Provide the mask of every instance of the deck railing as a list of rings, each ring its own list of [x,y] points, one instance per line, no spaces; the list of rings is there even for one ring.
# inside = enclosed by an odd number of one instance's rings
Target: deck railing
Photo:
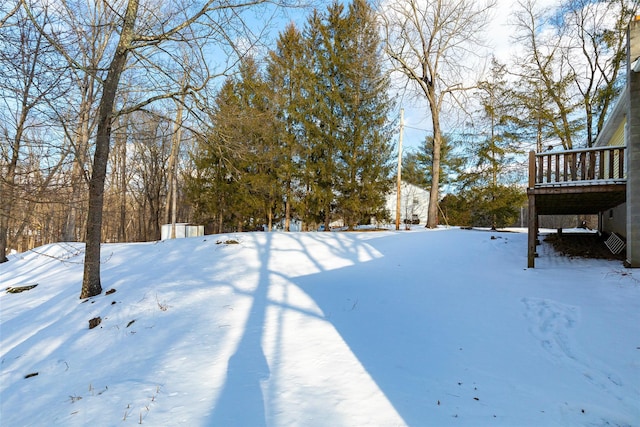
[[[625,146],[607,146],[594,148],[538,153],[531,151],[529,157],[529,187],[573,185],[584,185],[615,182],[626,180]]]

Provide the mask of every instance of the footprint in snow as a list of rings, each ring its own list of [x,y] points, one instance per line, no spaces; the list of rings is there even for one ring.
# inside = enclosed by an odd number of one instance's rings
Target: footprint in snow
[[[525,314],[531,323],[529,329],[533,336],[539,340],[542,347],[546,350],[553,356],[557,358],[567,358],[575,360],[575,356],[570,341],[570,336],[569,331],[575,327],[579,318],[579,313],[577,307],[563,304],[550,300],[534,298],[523,298],[522,301],[526,309]]]
[[[567,364],[583,374],[588,381],[602,389],[613,391],[611,388],[615,389],[623,385],[623,381],[613,371],[611,367],[593,360],[589,355],[581,351],[572,338],[571,330],[575,328],[579,322],[580,312],[578,307],[564,304],[551,300],[536,298],[523,298],[522,302],[525,307],[525,316],[530,322],[529,331],[540,343],[541,347],[549,353],[558,362]],[[619,396],[614,392],[618,399],[622,400],[624,396]]]

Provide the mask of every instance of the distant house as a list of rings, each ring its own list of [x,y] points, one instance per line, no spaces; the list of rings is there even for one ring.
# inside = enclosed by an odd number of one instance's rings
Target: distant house
[[[627,80],[625,88],[592,148],[575,150],[539,153],[530,153],[529,164],[529,183],[527,191],[529,202],[529,221],[528,266],[534,268],[538,229],[538,215],[573,214],[598,214],[598,230],[613,237],[626,246],[626,267],[640,267],[640,16],[636,16],[628,26],[627,49]]]
[[[401,184],[400,222],[404,224],[408,223],[419,224],[426,224],[428,217],[429,191],[417,186],[403,181]],[[393,186],[393,191],[386,196],[386,202],[385,206],[392,220],[395,222],[397,202],[397,186]]]

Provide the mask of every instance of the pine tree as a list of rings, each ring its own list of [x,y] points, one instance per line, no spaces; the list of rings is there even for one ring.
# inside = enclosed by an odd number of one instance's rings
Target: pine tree
[[[256,63],[252,58],[248,57],[241,63],[239,81],[237,85],[237,93],[241,104],[240,113],[235,127],[239,130],[238,143],[242,157],[242,173],[240,177],[240,183],[244,186],[243,193],[249,196],[245,201],[250,212],[249,219],[251,228],[258,228],[262,225],[257,219],[263,219],[268,231],[272,230],[274,219],[278,215],[276,211],[279,205],[281,190],[277,172],[279,166],[280,148],[278,144],[278,127],[276,123],[276,112],[270,105],[270,91]]]
[[[373,216],[383,216],[384,196],[390,187],[391,156],[390,129],[387,117],[393,104],[386,94],[389,82],[382,69],[380,41],[378,36],[374,13],[365,1],[356,0],[345,13],[344,5],[336,2],[329,6],[325,15],[315,11],[308,21],[304,36],[313,73],[306,81],[305,96],[313,102],[305,105],[306,113],[302,122],[304,130],[303,147],[305,202],[310,220],[324,223],[325,230],[329,229],[332,216],[340,217],[350,227]]]
[[[322,224],[327,232],[329,229],[336,197],[335,190],[336,164],[339,127],[338,119],[341,114],[339,109],[338,64],[334,63],[333,36],[336,30],[329,25],[330,20],[336,21],[335,15],[339,15],[342,7],[334,3],[328,13],[328,17],[323,17],[317,10],[313,12],[308,21],[305,30],[306,47],[311,70],[309,78],[305,83],[305,93],[307,101],[304,105],[305,112],[302,123],[304,127],[304,171],[305,203],[307,211],[305,216],[308,221]]]
[[[506,79],[506,68],[493,59],[489,80],[478,83],[479,90],[478,97],[482,106],[475,128],[480,137],[469,146],[470,167],[463,177],[465,197],[471,202],[472,220],[474,224],[488,226],[493,228],[506,226],[518,217],[519,208],[524,200],[524,192],[515,185],[522,179],[522,168],[518,168],[517,157],[521,152],[517,137],[513,132],[512,112],[513,98]]]
[[[429,161],[423,153],[421,145],[417,150],[405,150],[403,154],[402,165],[402,180],[409,183],[417,186],[421,188],[427,189],[429,185],[429,181],[427,179],[427,169]]]
[[[275,131],[279,149],[277,174],[279,181],[283,185],[284,208],[284,231],[290,231],[290,222],[297,209],[295,194],[295,189],[301,180],[299,168],[301,140],[303,136],[301,121],[301,108],[304,102],[303,91],[305,76],[309,74],[305,59],[304,44],[302,34],[292,23],[279,36],[275,50],[269,52],[267,63],[267,75],[268,87],[271,91],[269,97],[276,114]]]
[[[218,233],[235,229],[239,221],[238,214],[242,211],[237,204],[242,197],[242,187],[237,183],[240,171],[238,167],[238,149],[235,132],[235,119],[238,115],[240,108],[239,101],[235,92],[235,83],[231,78],[227,78],[216,96],[215,103],[210,115],[211,121],[211,128],[204,138],[198,141],[196,149],[192,156],[196,173],[186,177],[187,196],[194,207],[197,220],[204,223],[212,223],[213,231]]]
[[[415,151],[407,151],[403,158],[402,173],[403,180],[410,183],[429,190],[429,186],[432,181],[433,155],[433,136],[427,136],[422,143]],[[440,182],[443,186],[456,184],[462,172],[465,160],[463,156],[453,148],[460,145],[461,143],[455,144],[451,142],[451,137],[443,134],[440,151]]]
[[[335,46],[340,46],[341,50],[336,60],[341,64],[342,114],[340,146],[340,166],[338,170],[339,194],[337,201],[338,211],[350,228],[373,217],[382,218],[385,194],[389,191],[391,184],[390,177],[392,166],[391,128],[388,119],[393,103],[388,96],[389,80],[382,68],[382,57],[381,42],[374,12],[365,0],[355,0],[349,7],[347,15],[335,24],[338,28]]]

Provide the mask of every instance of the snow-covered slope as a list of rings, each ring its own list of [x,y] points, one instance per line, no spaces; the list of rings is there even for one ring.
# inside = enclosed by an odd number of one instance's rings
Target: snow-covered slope
[[[526,269],[526,234],[455,230],[336,233],[245,233],[139,244],[116,244],[103,246],[103,289],[116,291],[84,301],[78,299],[82,275],[83,245],[56,243],[14,257],[0,269],[0,426],[108,426],[140,424],[155,426],[505,426],[640,425],[640,274],[615,262],[558,257],[544,243],[535,269]],[[6,293],[5,288],[38,284],[23,293]],[[89,330],[89,320],[99,317],[102,323]]]

